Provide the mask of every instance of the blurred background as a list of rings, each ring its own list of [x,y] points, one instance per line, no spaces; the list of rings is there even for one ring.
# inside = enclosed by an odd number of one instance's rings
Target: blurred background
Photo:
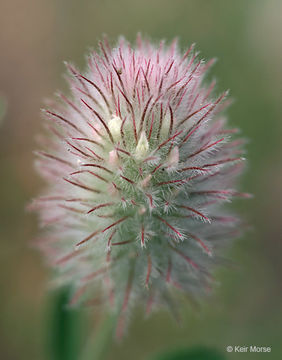
[[[33,196],[37,195],[43,184],[34,172],[32,151],[36,148],[34,138],[41,128],[40,108],[45,98],[50,98],[57,89],[68,89],[62,75],[65,71],[63,61],[70,60],[83,69],[85,65],[85,55],[89,48],[94,48],[104,32],[113,42],[121,33],[133,42],[138,30],[156,40],[178,38],[183,49],[194,41],[203,58],[217,57],[218,61],[211,71],[211,76],[218,79],[217,92],[230,89],[235,102],[229,110],[230,123],[242,129],[242,134],[250,140],[247,149],[249,165],[241,183],[241,190],[254,193],[254,199],[238,201],[235,206],[255,228],[236,242],[228,256],[238,264],[238,269],[224,268],[217,273],[221,284],[212,298],[198,312],[189,305],[184,307],[181,327],[165,312],[153,314],[147,321],[143,319],[141,312],[134,315],[127,336],[121,344],[113,344],[107,359],[140,360],[154,353],[181,346],[204,345],[216,348],[224,353],[227,345],[245,345],[272,346],[271,354],[228,354],[228,359],[282,359],[282,287],[281,283],[282,265],[281,197],[282,193],[281,139],[282,131],[282,39],[282,0],[144,0],[140,1],[126,0],[1,0],[0,8],[0,96],[6,100],[6,115],[1,119],[0,138],[0,235],[1,239],[0,268],[0,358],[6,360],[51,360],[46,339],[53,313],[51,303],[53,295],[48,292],[48,270],[44,267],[41,257],[30,245],[37,233],[36,215],[25,212],[25,207]],[[96,327],[100,317],[97,312],[83,312],[85,327]]]

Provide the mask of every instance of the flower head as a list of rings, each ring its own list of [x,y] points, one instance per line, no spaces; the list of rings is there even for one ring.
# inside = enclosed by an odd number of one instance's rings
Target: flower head
[[[178,289],[195,298],[207,292],[212,282],[211,272],[218,259],[220,248],[230,239],[238,235],[238,218],[222,210],[222,204],[236,197],[248,196],[234,190],[234,181],[242,169],[241,140],[230,141],[230,136],[237,130],[225,128],[225,119],[221,112],[227,104],[225,92],[217,97],[212,96],[214,83],[206,87],[203,83],[207,70],[213,62],[198,61],[192,46],[182,55],[175,41],[167,47],[162,41],[158,47],[138,37],[134,48],[123,39],[111,50],[106,40],[100,43],[100,53],[92,52],[89,57],[87,70],[82,74],[72,64],[67,64],[71,94],[69,98],[59,93],[61,101],[44,110],[48,133],[42,140],[42,150],[38,152],[38,170],[48,184],[45,193],[35,201],[34,205],[39,211],[44,234],[39,244],[51,265],[57,269],[56,278],[59,283],[71,285],[74,293],[71,304],[81,301],[106,303],[121,314],[117,332],[122,333],[128,311],[137,303],[143,304],[148,312],[156,305],[167,305],[172,309]]]

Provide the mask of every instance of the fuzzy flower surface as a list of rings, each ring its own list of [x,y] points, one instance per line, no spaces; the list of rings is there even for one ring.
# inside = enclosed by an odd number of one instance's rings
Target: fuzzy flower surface
[[[31,206],[39,212],[43,236],[38,240],[38,245],[55,271],[54,281],[59,285],[69,284],[74,291],[70,303],[107,304],[120,315],[117,329],[118,335],[122,334],[130,309],[140,303],[148,313],[155,307],[163,305],[175,312],[177,293],[182,292],[193,299],[208,292],[213,283],[212,270],[221,260],[221,251],[231,239],[239,235],[239,219],[222,205],[236,197],[248,196],[235,190],[235,180],[242,170],[242,139],[230,139],[237,129],[226,128],[226,120],[222,112],[227,105],[226,93],[214,96],[214,82],[206,85],[202,82],[213,61],[205,62],[198,59],[191,46],[185,53],[181,53],[176,41],[168,45],[162,42],[157,46],[138,36],[134,47],[122,38],[115,47],[111,49],[106,39],[100,43],[100,51],[89,54],[87,70],[83,74],[71,64],[66,64],[71,92],[69,97],[59,93],[59,101],[49,104],[44,112],[46,131],[40,138],[41,149],[37,153],[37,168],[47,185],[44,193]]]

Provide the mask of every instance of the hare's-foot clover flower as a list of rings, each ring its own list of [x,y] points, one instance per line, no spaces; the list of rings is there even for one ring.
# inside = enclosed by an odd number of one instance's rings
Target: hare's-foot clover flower
[[[143,305],[148,313],[155,305],[166,305],[173,309],[174,293],[179,290],[193,297],[204,294],[210,287],[212,280],[210,273],[219,260],[219,249],[232,238],[238,236],[239,222],[236,216],[223,212],[222,205],[233,198],[248,196],[234,190],[234,181],[242,170],[242,140],[229,140],[236,129],[225,128],[225,118],[221,113],[227,104],[225,92],[217,97],[212,96],[214,83],[206,87],[203,80],[212,61],[206,63],[197,59],[192,47],[184,54],[180,52],[175,41],[167,47],[162,41],[158,47],[146,40],[139,38],[133,48],[123,38],[113,50],[106,41],[100,43],[100,53],[90,53],[87,71],[80,73],[72,64],[67,64],[71,93],[69,97],[59,93],[60,101],[45,110],[47,133],[41,140],[42,150],[38,151],[37,168],[48,184],[45,193],[33,203],[39,211],[45,234],[39,243],[51,266],[57,269],[57,283],[71,284],[73,291],[72,305],[78,301],[107,304],[120,314],[117,330],[121,335],[130,308],[138,303]]]

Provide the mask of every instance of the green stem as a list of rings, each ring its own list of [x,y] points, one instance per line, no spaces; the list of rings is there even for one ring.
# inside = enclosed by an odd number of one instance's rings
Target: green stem
[[[113,314],[108,314],[100,326],[96,329],[95,334],[91,334],[86,345],[85,351],[82,354],[81,360],[102,360],[106,358],[107,353],[110,348],[111,343],[114,337],[114,333],[117,321],[117,316]]]

